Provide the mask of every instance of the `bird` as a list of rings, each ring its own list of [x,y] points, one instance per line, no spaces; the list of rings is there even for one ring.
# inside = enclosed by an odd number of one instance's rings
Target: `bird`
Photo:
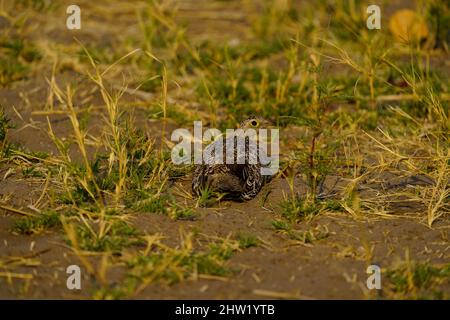
[[[264,152],[259,147],[257,143],[250,143],[250,137],[244,137],[245,144],[237,142],[239,136],[244,134],[249,129],[269,128],[270,122],[259,116],[252,116],[241,122],[238,128],[243,130],[236,130],[234,134],[228,135],[224,138],[217,139],[206,147],[203,153],[204,157],[202,164],[197,164],[194,170],[192,181],[192,193],[196,196],[200,196],[205,188],[223,195],[222,199],[242,201],[249,200],[255,197],[259,192],[264,184],[271,180],[271,176],[261,174],[262,165],[258,156],[260,152]],[[226,163],[227,151],[228,142],[234,144],[234,148],[233,163]],[[223,158],[218,160],[214,157],[217,148],[222,148]],[[227,153],[232,153],[229,149]]]

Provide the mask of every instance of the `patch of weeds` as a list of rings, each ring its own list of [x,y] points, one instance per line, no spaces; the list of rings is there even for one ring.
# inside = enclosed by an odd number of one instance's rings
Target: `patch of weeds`
[[[13,226],[12,231],[21,234],[37,234],[43,231],[60,225],[60,216],[57,212],[51,211],[46,211],[38,215],[31,217],[25,217],[20,219],[15,222]]]
[[[446,264],[441,266],[433,265],[427,262],[428,263],[407,264],[394,269],[387,270],[386,275],[390,283],[392,291],[397,294],[401,294],[402,297],[421,299],[444,299],[444,293],[441,288],[445,286],[448,287],[450,279],[450,264]]]
[[[139,237],[139,233],[134,227],[123,221],[114,221],[108,225],[102,235],[98,232],[93,232],[93,230],[85,225],[78,225],[76,229],[78,240],[79,238],[79,244],[81,249],[91,251],[107,251],[120,252],[125,247],[142,243]]]
[[[47,11],[52,10],[58,7],[58,6],[57,2],[50,0],[16,0],[16,5],[23,6],[23,7],[32,9],[36,11],[43,12]]]
[[[189,114],[185,112],[181,106],[177,105],[169,105],[166,109],[166,118],[170,119],[178,124],[186,124],[191,123],[195,120]],[[164,113],[159,104],[150,104],[146,109],[147,114],[149,119],[164,119]]]
[[[87,191],[80,185],[76,185],[69,191],[56,194],[56,199],[63,204],[71,204],[73,203],[80,207],[84,208],[92,206],[91,201],[92,200]]]
[[[249,46],[248,50],[252,53],[251,59],[261,59],[269,57],[272,55],[282,52],[288,48],[291,43],[290,39],[284,39],[277,38],[268,40],[263,39]]]
[[[341,201],[334,200],[332,199],[328,199],[330,200],[322,201],[322,205],[323,204],[325,210],[333,211],[337,212],[342,211],[340,212],[345,211],[345,209],[342,204]]]
[[[90,180],[84,186],[80,181],[86,181],[87,172],[86,168],[82,165],[77,164],[73,163],[66,163],[66,168],[69,173],[73,176],[73,183],[68,186],[68,188],[61,193],[57,195],[57,199],[64,204],[74,204],[81,208],[94,208],[93,205],[94,200],[92,195],[99,197],[103,196],[95,193],[96,188],[95,187],[94,182]],[[99,175],[95,177],[99,180],[95,182],[105,188],[105,182],[102,177]],[[101,191],[106,189],[97,189]],[[112,189],[112,186],[109,187]]]
[[[450,35],[448,31],[448,25],[450,25],[450,5],[448,2],[435,0],[427,1],[426,8],[426,18],[430,23],[432,27],[432,31],[435,37],[436,44],[434,45],[437,47],[444,48],[448,48],[450,41]]]
[[[46,175],[35,166],[32,166],[28,167],[22,168],[22,174],[24,178],[33,178],[31,177],[42,178]]]
[[[227,260],[227,259],[231,258],[232,254],[236,249],[237,251],[237,245],[234,241],[230,241],[226,239],[219,241],[210,244],[209,249],[210,247],[210,254],[223,260]]]
[[[306,111],[306,104],[297,97],[298,85],[293,83],[288,70],[282,70],[277,73],[268,68],[259,68],[242,66],[240,60],[231,62],[227,62],[227,69],[223,70],[212,67],[207,75],[207,81],[199,84],[196,91],[198,98],[206,104],[214,106],[224,106],[228,115],[227,120],[222,123],[219,129],[223,129],[233,127],[237,119],[245,115],[257,113],[268,119],[275,119],[281,116],[286,118],[293,117],[301,117]]]
[[[106,287],[102,287],[97,289],[93,292],[92,297],[95,300],[114,300],[125,299],[131,295],[136,288],[137,284],[137,279],[132,278],[128,278],[120,284],[114,284]]]
[[[232,271],[223,265],[223,260],[212,255],[208,254],[200,254],[191,258],[193,264],[197,266],[198,272],[202,274],[206,274],[218,276],[226,276],[231,275]]]
[[[85,49],[89,52],[90,57],[93,59],[96,64],[111,64],[120,58],[118,54],[113,50],[115,49],[110,46],[90,46]],[[85,63],[89,63],[89,58],[84,50],[79,50],[78,54],[80,62]]]
[[[145,191],[140,190],[135,192],[134,200],[128,200],[127,205],[135,210],[151,213],[158,213],[168,215],[171,219],[178,220],[192,220],[195,216],[195,211],[190,208],[184,207],[176,203],[176,201],[170,195],[164,194],[158,194],[157,192]]]
[[[299,241],[304,244],[309,243],[310,243],[323,239],[327,238],[329,236],[329,232],[326,226],[320,226],[304,231],[290,231],[289,235],[291,239]]]
[[[244,233],[239,233],[237,239],[239,243],[239,247],[242,249],[244,249],[257,246],[260,242],[260,241],[255,235]]]
[[[135,196],[131,199],[126,202],[127,206],[140,211],[150,213],[161,213],[166,214],[166,205],[168,200],[167,196],[154,193],[149,191],[139,190],[135,192]]]
[[[313,243],[313,242],[329,237],[329,229],[325,226],[318,226],[304,231],[302,230],[297,230],[293,228],[292,224],[286,221],[280,220],[272,220],[272,225],[278,233],[287,235],[291,239],[299,242],[303,244]]]
[[[254,36],[261,41],[264,42],[274,41],[275,39],[284,40],[292,36],[292,32],[290,32],[289,28],[285,28],[286,25],[295,24],[298,20],[299,11],[298,10],[293,3],[288,3],[284,6],[280,6],[279,3],[272,1],[265,1],[260,3],[260,12],[254,20],[252,18],[251,25]]]
[[[177,220],[194,220],[196,215],[196,211],[191,208],[181,206],[172,201],[170,204],[170,206],[167,211],[168,216],[172,219]]]
[[[334,18],[330,20],[330,30],[333,30],[333,34],[337,37],[345,41],[349,41],[353,42],[357,41],[360,37],[362,32],[360,26],[363,22],[364,17],[358,12],[362,12],[361,5],[359,2],[336,2],[332,4],[328,4],[327,9]]]
[[[363,109],[359,110],[352,110],[349,113],[348,110],[338,110],[330,115],[329,120],[337,122],[341,128],[348,128],[357,127],[364,130],[372,130],[376,129],[379,123],[379,113],[372,110],[368,110]]]
[[[24,151],[29,155],[33,157],[38,158],[40,158],[38,159],[34,159],[37,163],[39,160],[39,159],[46,159],[51,156],[50,155],[48,152],[42,151],[34,151],[26,150],[28,151]]]
[[[141,44],[144,49],[152,52],[154,48],[170,48],[174,49],[178,47],[180,41],[183,40],[183,30],[178,26],[174,20],[174,10],[162,10],[158,4],[153,1],[149,1],[146,7],[138,13],[137,19],[143,35],[142,43]]]
[[[3,108],[0,105],[0,157],[4,157],[4,150],[6,146],[6,135],[9,128],[11,128],[9,119],[4,112]]]
[[[292,228],[290,223],[284,220],[273,220],[272,223],[273,228],[277,231],[284,232],[284,231],[288,231]]]
[[[22,39],[14,37],[10,37],[7,39],[0,38],[0,85],[5,86],[15,81],[25,78],[29,70],[29,65],[33,62],[41,59],[41,55],[37,49],[31,44]]]
[[[247,103],[247,107],[251,100],[251,93],[245,85],[246,80],[245,75],[241,74],[235,75],[230,79],[220,71],[215,72],[217,73],[211,73],[210,86],[209,90],[216,100],[222,105],[228,108],[233,108],[229,110],[231,114],[238,109],[244,104]],[[197,89],[197,93],[200,98],[208,96],[207,88],[203,85],[199,85]],[[237,79],[233,78],[237,76]]]
[[[188,278],[194,274],[205,274],[217,276],[229,276],[234,271],[226,266],[226,262],[238,248],[236,243],[225,240],[215,243],[211,243],[206,251],[195,251],[190,244],[186,244],[180,248],[171,248],[164,246],[159,246],[152,252],[145,256],[133,256],[130,260],[126,261],[126,265],[130,270],[127,275],[128,280],[137,280],[148,283],[161,281],[173,284]]]
[[[9,125],[10,120],[6,115],[2,106],[0,106],[0,142],[2,142],[6,139],[6,135],[7,131],[10,127],[10,123]]]
[[[13,38],[5,41],[0,42],[0,47],[5,51],[8,56],[16,58],[16,59],[21,58],[23,61],[28,63],[37,61],[41,59],[42,57],[36,47],[32,44],[23,39],[19,38]]]
[[[170,158],[170,152],[158,152],[153,149],[153,141],[140,131],[132,128],[128,123],[119,129],[122,131],[120,144],[121,148],[120,154],[122,158],[119,162],[112,154],[96,154],[93,160],[89,161],[88,167],[74,163],[66,163],[66,167],[72,177],[73,182],[65,193],[60,196],[60,200],[64,203],[74,203],[81,207],[92,206],[95,200],[107,201],[111,193],[116,193],[119,184],[121,188],[120,198],[127,207],[132,207],[134,202],[150,198],[156,188],[164,189]]]
[[[196,206],[199,207],[207,207],[211,206],[217,202],[222,196],[223,195],[218,195],[211,189],[207,186],[206,187],[200,190],[200,194],[198,198],[197,199]]]
[[[296,196],[290,199],[286,199],[282,201],[280,205],[282,210],[281,213],[282,216],[292,222],[295,222],[307,218],[311,218],[316,215],[320,212],[322,208],[319,204],[311,202],[301,198],[300,196]]]
[[[14,61],[10,58],[0,58],[0,85],[5,86],[13,82],[24,78],[27,71],[27,68],[22,64]]]

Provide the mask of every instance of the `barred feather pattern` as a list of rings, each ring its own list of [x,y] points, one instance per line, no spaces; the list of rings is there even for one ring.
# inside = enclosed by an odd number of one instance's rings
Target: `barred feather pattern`
[[[261,175],[261,164],[258,157],[260,150],[257,144],[248,143],[250,138],[246,137],[245,144],[237,144],[237,140],[235,135],[231,135],[224,139],[220,138],[206,147],[203,154],[203,164],[197,165],[194,171],[192,182],[192,190],[194,195],[199,196],[204,188],[208,186],[214,191],[225,193],[225,199],[245,200],[249,200],[253,198],[258,194],[262,187],[270,178]],[[224,164],[227,154],[227,145],[234,145],[234,160],[232,164]],[[223,149],[223,159],[214,158],[217,147]]]

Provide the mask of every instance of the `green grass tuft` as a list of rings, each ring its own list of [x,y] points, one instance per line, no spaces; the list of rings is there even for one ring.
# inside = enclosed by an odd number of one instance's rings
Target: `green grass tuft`
[[[27,234],[27,235],[40,233],[48,229],[53,228],[60,225],[60,216],[57,212],[51,211],[46,211],[34,217],[25,217],[20,219],[15,222],[12,229],[13,231],[22,234]]]

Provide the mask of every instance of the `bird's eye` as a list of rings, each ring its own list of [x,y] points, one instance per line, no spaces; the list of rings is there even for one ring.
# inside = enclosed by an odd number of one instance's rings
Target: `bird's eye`
[[[252,120],[251,123],[252,126],[255,127],[258,125],[258,121],[254,120]]]

